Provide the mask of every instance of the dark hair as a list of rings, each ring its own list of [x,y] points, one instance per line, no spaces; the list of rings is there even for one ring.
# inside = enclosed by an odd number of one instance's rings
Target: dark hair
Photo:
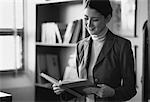
[[[84,5],[84,9],[85,8],[89,7],[95,9],[99,12],[106,17],[110,14],[112,17],[112,8],[109,0],[86,0]]]

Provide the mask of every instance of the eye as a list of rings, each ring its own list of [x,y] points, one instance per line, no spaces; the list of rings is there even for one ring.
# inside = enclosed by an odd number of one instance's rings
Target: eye
[[[99,21],[99,19],[97,18],[93,18],[92,21]]]
[[[88,17],[84,17],[84,20],[88,20]]]

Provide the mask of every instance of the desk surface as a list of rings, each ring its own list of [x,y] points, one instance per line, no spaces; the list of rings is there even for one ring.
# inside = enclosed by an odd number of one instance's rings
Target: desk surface
[[[6,97],[11,96],[11,94],[5,93],[0,91],[0,97]]]
[[[0,102],[12,102],[12,98],[11,94],[10,94],[3,92],[0,91]]]

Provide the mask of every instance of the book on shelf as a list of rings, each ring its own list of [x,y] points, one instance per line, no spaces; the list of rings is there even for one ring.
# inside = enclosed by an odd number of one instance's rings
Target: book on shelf
[[[55,84],[59,86],[69,93],[78,97],[81,97],[85,95],[85,92],[82,90],[87,87],[88,87],[92,86],[90,87],[94,86],[94,84],[88,80],[86,79],[79,79],[79,78],[75,80],[62,80],[61,82],[54,78],[44,73],[39,74],[42,76],[40,77],[42,77],[49,81],[50,83]]]
[[[76,43],[78,41],[79,37],[79,36],[81,32],[82,25],[81,20],[76,20],[76,21],[73,33],[72,32],[71,43]]]
[[[50,44],[53,44],[57,43],[57,42],[56,38],[57,40],[58,38],[58,43],[62,43],[62,40],[58,26],[55,22],[46,22],[48,23],[43,23],[42,26],[42,31],[41,35],[42,39],[42,42]]]
[[[55,23],[55,29],[56,33],[55,31],[56,35],[57,39],[58,39],[58,43],[62,43],[62,40],[60,32],[58,25],[58,24]]]
[[[56,79],[59,79],[60,77],[59,64],[58,60],[59,62],[58,55],[54,54],[37,54],[37,72],[38,76],[39,76],[41,72],[44,72],[48,74],[49,75],[50,75]],[[45,84],[45,80],[41,80],[41,78],[40,77],[36,77],[38,78],[36,78],[38,83],[43,83],[44,82]]]
[[[63,43],[64,39],[64,35],[66,31],[67,25],[69,24],[65,23],[59,23],[61,22],[57,23],[56,23],[59,29],[61,35],[62,41]]]
[[[59,79],[60,78],[59,65],[58,60],[58,56],[55,54],[46,54],[45,57],[46,55],[46,59],[47,71],[48,75],[50,75],[56,79]]]
[[[64,39],[63,43],[76,43],[79,39],[80,35],[82,31],[82,20],[80,19],[78,20],[77,20],[70,22],[67,26],[66,31],[64,35]]]
[[[46,70],[46,59],[44,54],[37,54],[37,74],[39,74],[36,76],[39,76],[40,73],[43,72],[47,71]],[[42,83],[42,81],[40,77],[37,77],[36,78],[36,79],[38,83]]]
[[[66,31],[64,35],[64,39],[63,43],[70,43],[73,32],[75,27],[76,21],[74,21],[70,22],[67,26]]]
[[[76,56],[75,52],[73,53],[69,56],[67,63],[68,61],[68,64],[65,68],[63,76],[63,80],[73,80],[78,78],[77,68],[76,65]]]

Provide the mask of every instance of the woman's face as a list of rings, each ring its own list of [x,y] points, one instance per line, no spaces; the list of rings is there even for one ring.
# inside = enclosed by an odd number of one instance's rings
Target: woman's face
[[[106,26],[106,22],[107,24],[105,17],[97,11],[95,9],[89,8],[85,8],[84,10],[84,14],[85,26],[90,35],[96,35],[100,34],[100,33]]]

